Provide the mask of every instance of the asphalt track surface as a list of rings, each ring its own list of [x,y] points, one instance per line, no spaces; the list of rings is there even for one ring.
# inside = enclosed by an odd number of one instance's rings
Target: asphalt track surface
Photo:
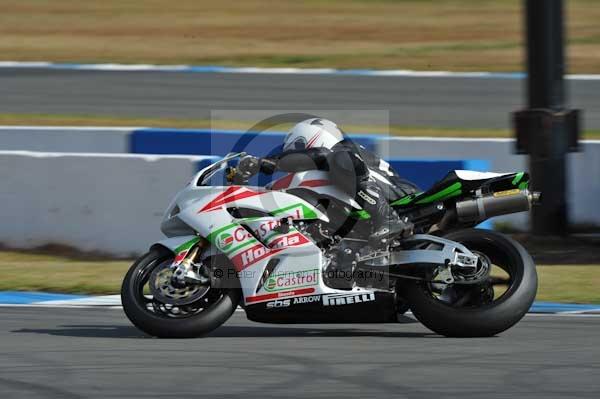
[[[120,309],[74,309],[15,307],[0,307],[0,398],[152,398],[156,397],[265,398],[323,397],[328,398],[380,397],[391,398],[597,398],[600,391],[600,317],[580,316],[528,316],[515,327],[497,337],[482,339],[448,339],[433,334],[411,319],[399,324],[365,325],[303,325],[281,326],[257,324],[247,321],[242,312],[238,312],[223,326],[205,338],[182,340],[164,340],[147,337],[131,326]]]
[[[160,117],[209,119],[211,110],[234,109],[285,109],[300,112],[324,110],[388,110],[393,125],[480,128],[508,128],[510,124],[509,112],[523,107],[525,80],[498,78],[423,77],[398,77],[329,75],[204,73],[164,72],[141,71],[133,72],[3,68],[0,72],[0,113],[20,113],[86,115],[134,117]],[[566,81],[570,106],[584,109],[584,127],[600,130],[600,81],[580,81]],[[346,112],[339,115],[344,123],[363,124],[381,123],[381,118]]]

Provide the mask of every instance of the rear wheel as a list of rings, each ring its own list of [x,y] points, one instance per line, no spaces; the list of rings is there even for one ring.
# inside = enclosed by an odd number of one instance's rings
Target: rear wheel
[[[187,285],[183,287],[173,287],[170,282],[173,271],[169,267],[173,260],[173,253],[165,248],[154,248],[148,253],[144,255],[133,264],[125,277],[122,285],[121,296],[123,306],[125,313],[131,322],[143,331],[154,336],[168,338],[185,338],[201,336],[215,329],[225,322],[235,310],[241,298],[241,291],[237,288],[227,288],[215,289],[208,285]]]
[[[427,327],[435,332],[446,336],[459,337],[485,337],[495,335],[513,326],[526,314],[534,300],[537,289],[537,275],[533,260],[523,247],[512,239],[494,231],[474,229],[466,229],[450,233],[443,237],[460,243],[489,263],[489,269],[477,284],[433,284],[429,282],[404,280],[400,284],[400,292],[406,298],[415,317]]]

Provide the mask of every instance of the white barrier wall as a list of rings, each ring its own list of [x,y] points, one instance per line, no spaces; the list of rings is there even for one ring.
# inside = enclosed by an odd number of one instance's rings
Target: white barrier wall
[[[182,187],[196,169],[198,161],[208,157],[178,156],[152,156],[129,154],[129,136],[134,128],[96,128],[0,127],[0,243],[16,247],[28,248],[50,243],[63,243],[84,250],[106,251],[121,256],[145,251],[148,244],[161,237],[159,224],[162,213],[174,193]],[[497,171],[527,170],[527,156],[513,154],[513,140],[504,139],[434,138],[398,137],[377,140],[378,152],[385,158],[419,159],[482,159],[490,161],[491,169]],[[600,191],[600,141],[583,141],[583,152],[569,155],[569,181],[570,219],[575,223],[600,225],[600,213],[597,208]],[[522,213],[496,219],[510,222],[515,228],[528,229],[528,213]],[[17,151],[1,151],[9,149],[44,150],[44,153]],[[114,154],[84,154],[79,152],[101,152]]]
[[[197,170],[199,161],[208,157],[170,156],[150,156],[127,154],[82,154],[15,152],[0,151],[0,242],[12,247],[30,248],[49,243],[57,243],[69,245],[85,251],[100,251],[122,256],[145,252],[151,243],[163,237],[159,229],[161,217],[173,195],[183,187]]]
[[[20,151],[65,152],[123,153],[129,153],[129,137],[131,132],[138,128],[130,127],[58,127],[14,126],[0,126],[0,151]]]
[[[528,170],[527,155],[514,155],[514,140],[510,139],[439,138],[413,137],[394,137],[378,142],[378,151],[382,154],[391,158],[414,159],[482,159],[490,161],[491,171],[506,172],[522,170]],[[600,140],[584,140],[581,144],[582,152],[568,154],[568,181],[570,204],[570,220],[575,223],[588,224],[600,224],[600,213],[598,209],[598,198],[600,198]],[[523,213],[495,219],[508,221],[518,227],[527,227],[527,213]]]

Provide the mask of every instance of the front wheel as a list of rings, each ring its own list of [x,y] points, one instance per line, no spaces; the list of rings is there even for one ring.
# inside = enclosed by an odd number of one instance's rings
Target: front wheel
[[[476,229],[466,229],[449,233],[444,238],[461,243],[474,253],[484,257],[489,265],[488,277],[476,284],[463,285],[459,284],[435,284],[423,281],[404,281],[400,283],[401,293],[408,302],[415,317],[428,328],[441,335],[453,337],[486,337],[495,335],[508,329],[518,322],[527,312],[534,301],[537,290],[537,275],[532,258],[520,244],[498,232]]]
[[[170,282],[172,271],[169,266],[173,263],[173,253],[165,248],[154,248],[135,262],[131,267],[125,277],[122,285],[121,296],[124,311],[131,322],[140,329],[150,335],[165,338],[187,338],[201,336],[215,329],[225,322],[235,310],[240,301],[241,293],[238,288],[218,289],[201,285],[191,285],[184,287],[173,287]]]

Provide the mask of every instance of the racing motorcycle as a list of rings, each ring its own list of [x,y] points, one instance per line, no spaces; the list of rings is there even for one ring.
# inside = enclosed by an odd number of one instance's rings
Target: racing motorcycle
[[[415,225],[413,236],[403,239],[391,237],[375,245],[369,243],[370,217],[351,196],[332,185],[327,172],[309,171],[286,175],[261,188],[240,184],[236,163],[244,153],[230,155],[198,172],[167,208],[160,228],[167,238],[151,246],[149,251],[134,263],[124,278],[121,294],[124,311],[133,324],[148,334],[159,337],[194,337],[206,334],[221,326],[240,305],[249,320],[268,323],[373,323],[394,322],[410,308],[414,317],[434,332],[450,337],[476,337],[493,336],[513,326],[526,314],[536,296],[537,276],[533,259],[520,244],[496,231],[472,228],[490,217],[529,210],[540,198],[540,194],[528,191],[529,177],[527,173],[486,173],[456,170],[427,190],[411,194],[390,203],[400,216]]]

